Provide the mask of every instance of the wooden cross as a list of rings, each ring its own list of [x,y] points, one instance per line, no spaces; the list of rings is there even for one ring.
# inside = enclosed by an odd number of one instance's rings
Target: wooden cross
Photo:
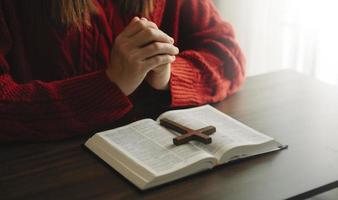
[[[160,125],[167,128],[175,131],[182,134],[182,135],[177,137],[173,139],[173,142],[176,146],[188,143],[188,142],[193,140],[201,142],[205,144],[209,144],[212,142],[212,138],[208,136],[216,132],[216,128],[213,126],[208,126],[197,130],[193,130],[175,122],[170,120],[166,118],[164,118],[160,120]]]

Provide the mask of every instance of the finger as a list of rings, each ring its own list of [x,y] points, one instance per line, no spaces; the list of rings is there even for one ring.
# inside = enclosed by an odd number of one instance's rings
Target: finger
[[[129,29],[137,22],[141,20],[139,17],[135,16],[129,23],[127,26],[126,28],[125,26],[125,29]]]
[[[133,18],[130,23],[133,23],[139,21],[141,19],[137,16],[133,17]]]
[[[157,25],[151,21],[143,20],[138,19],[138,20],[133,21],[125,28],[121,34],[126,37],[131,37],[136,34],[142,30],[147,28],[151,28],[158,29]]]
[[[156,43],[152,43],[143,48],[139,50],[139,54],[138,57],[145,60],[154,56],[162,54],[172,55],[176,55],[179,53],[179,49],[171,44],[166,43],[154,42]]]
[[[140,21],[142,20],[140,18],[136,16],[137,17],[134,17],[124,29],[121,33],[121,35],[126,36],[126,37],[133,32],[135,28],[135,24]]]
[[[130,38],[130,42],[137,47],[141,47],[150,43],[155,42],[160,42],[173,44],[174,42],[174,40],[169,36],[159,29],[148,28],[139,32],[132,37]]]
[[[168,68],[168,64],[164,64],[166,65],[161,65],[154,68],[151,70],[158,73],[163,71],[166,70],[167,66]]]
[[[144,67],[146,67],[146,70],[149,71],[161,65],[169,64],[170,63],[174,62],[176,58],[175,56],[167,55],[159,55],[155,56],[143,61]]]

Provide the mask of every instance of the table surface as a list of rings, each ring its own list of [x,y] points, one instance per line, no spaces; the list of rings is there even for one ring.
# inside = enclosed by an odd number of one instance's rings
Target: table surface
[[[338,186],[338,89],[292,71],[281,71],[248,78],[242,90],[235,95],[214,106],[218,109],[257,130],[273,137],[282,143],[289,145],[289,149],[229,164],[146,191],[140,191],[115,171],[96,157],[82,146],[88,137],[69,139],[64,141],[30,144],[6,144],[0,146],[0,199],[134,199],[138,198],[147,199],[234,199],[245,200],[282,199],[291,198],[296,199],[305,198]]]

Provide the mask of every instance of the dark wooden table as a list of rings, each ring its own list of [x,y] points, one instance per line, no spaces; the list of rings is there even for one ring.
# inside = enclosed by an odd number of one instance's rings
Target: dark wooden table
[[[59,142],[31,144],[9,144],[0,146],[0,199],[157,199],[225,199],[252,200],[297,198],[305,198],[333,188],[338,187],[338,88],[321,83],[310,78],[291,71],[282,71],[248,78],[241,92],[214,106],[222,111],[258,130],[275,138],[279,141],[289,145],[289,149],[279,152],[245,160],[219,167],[214,170],[195,175],[145,192],[140,191],[120,175],[81,146],[87,138],[80,138]]]

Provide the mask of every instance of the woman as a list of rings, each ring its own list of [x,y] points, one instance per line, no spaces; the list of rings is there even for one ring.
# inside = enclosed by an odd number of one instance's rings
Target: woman
[[[0,141],[30,141],[60,139],[108,128],[118,125],[117,120],[127,116],[131,118],[137,116],[132,108],[144,108],[158,110],[162,108],[191,106],[220,101],[237,91],[244,79],[244,59],[230,25],[222,21],[210,0],[49,0],[0,0]]]

